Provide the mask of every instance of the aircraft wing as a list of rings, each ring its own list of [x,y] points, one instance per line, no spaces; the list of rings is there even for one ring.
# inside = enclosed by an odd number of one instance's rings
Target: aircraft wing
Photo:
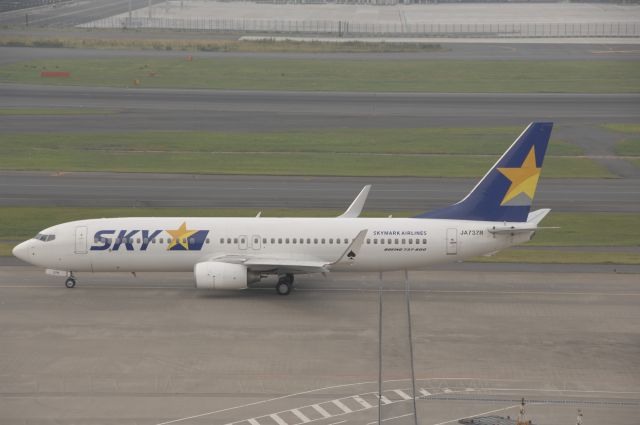
[[[298,260],[287,258],[276,258],[254,257],[250,255],[228,255],[212,258],[211,261],[232,263],[237,264],[242,264],[253,271],[259,272],[270,273],[285,274],[290,273],[294,274],[325,273],[330,271],[331,266],[348,264],[353,262],[357,255],[364,241],[367,231],[367,229],[360,231],[338,259],[334,261],[319,260]]]

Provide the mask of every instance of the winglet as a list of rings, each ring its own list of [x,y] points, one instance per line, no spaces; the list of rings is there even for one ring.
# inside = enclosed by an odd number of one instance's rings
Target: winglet
[[[353,262],[355,258],[356,258],[361,247],[364,242],[368,229],[364,229],[359,232],[357,236],[353,239],[352,243],[348,246],[339,259],[332,263],[328,264],[329,266],[346,263],[348,264]]]
[[[342,215],[338,216],[338,218],[355,218],[359,217],[369,193],[372,185],[366,185],[360,192],[348,208]]]

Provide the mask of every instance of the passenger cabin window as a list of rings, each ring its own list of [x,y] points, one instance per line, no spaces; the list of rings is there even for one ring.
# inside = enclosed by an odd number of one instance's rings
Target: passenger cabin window
[[[422,242],[423,244],[427,244],[427,239],[424,239],[423,237]]]
[[[263,244],[267,244],[267,238],[263,238],[262,241]]]
[[[366,244],[370,244],[371,243],[371,239],[369,238],[366,239]]]
[[[220,238],[220,244],[224,244],[224,238]]]
[[[275,243],[275,238],[271,238],[270,243],[273,244]]]

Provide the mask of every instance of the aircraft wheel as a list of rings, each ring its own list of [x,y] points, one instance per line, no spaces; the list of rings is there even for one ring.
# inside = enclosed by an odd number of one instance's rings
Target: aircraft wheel
[[[65,286],[70,289],[75,287],[76,283],[75,279],[71,277],[69,277],[65,282]]]
[[[290,282],[280,279],[276,286],[276,290],[278,294],[284,296],[284,295],[288,295],[290,293],[292,288],[292,284]]]

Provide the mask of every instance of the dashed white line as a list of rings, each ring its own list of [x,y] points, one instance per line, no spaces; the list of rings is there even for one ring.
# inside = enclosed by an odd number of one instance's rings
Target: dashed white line
[[[253,419],[248,419],[249,424],[254,425],[260,425],[260,424],[257,420],[252,418]]]
[[[361,397],[357,395],[352,397],[355,401],[361,405],[366,409],[372,408],[373,406]]]
[[[310,419],[297,409],[292,409],[291,412],[292,413],[302,421],[302,423],[312,422],[311,421],[311,419]]]
[[[330,414],[324,409],[317,404],[314,404],[310,406],[314,409],[325,418],[329,418],[333,415]]]
[[[391,402],[388,398],[383,395],[379,397],[381,398],[380,399],[382,403],[386,405],[387,404],[391,404]]]
[[[451,389],[447,388],[443,388],[443,392],[446,394],[454,392]]]
[[[419,392],[423,395],[423,396],[428,397],[432,394],[431,393],[425,389],[423,389],[421,388]]]
[[[288,423],[286,422],[276,414],[272,414],[268,416],[273,420],[279,425],[288,425]]]
[[[399,395],[402,399],[406,400],[410,400],[413,398],[401,390],[397,389],[392,391],[396,392],[395,393]]]
[[[339,400],[332,400],[333,404],[335,405],[346,413],[351,413],[352,411],[352,409],[351,409]]]

